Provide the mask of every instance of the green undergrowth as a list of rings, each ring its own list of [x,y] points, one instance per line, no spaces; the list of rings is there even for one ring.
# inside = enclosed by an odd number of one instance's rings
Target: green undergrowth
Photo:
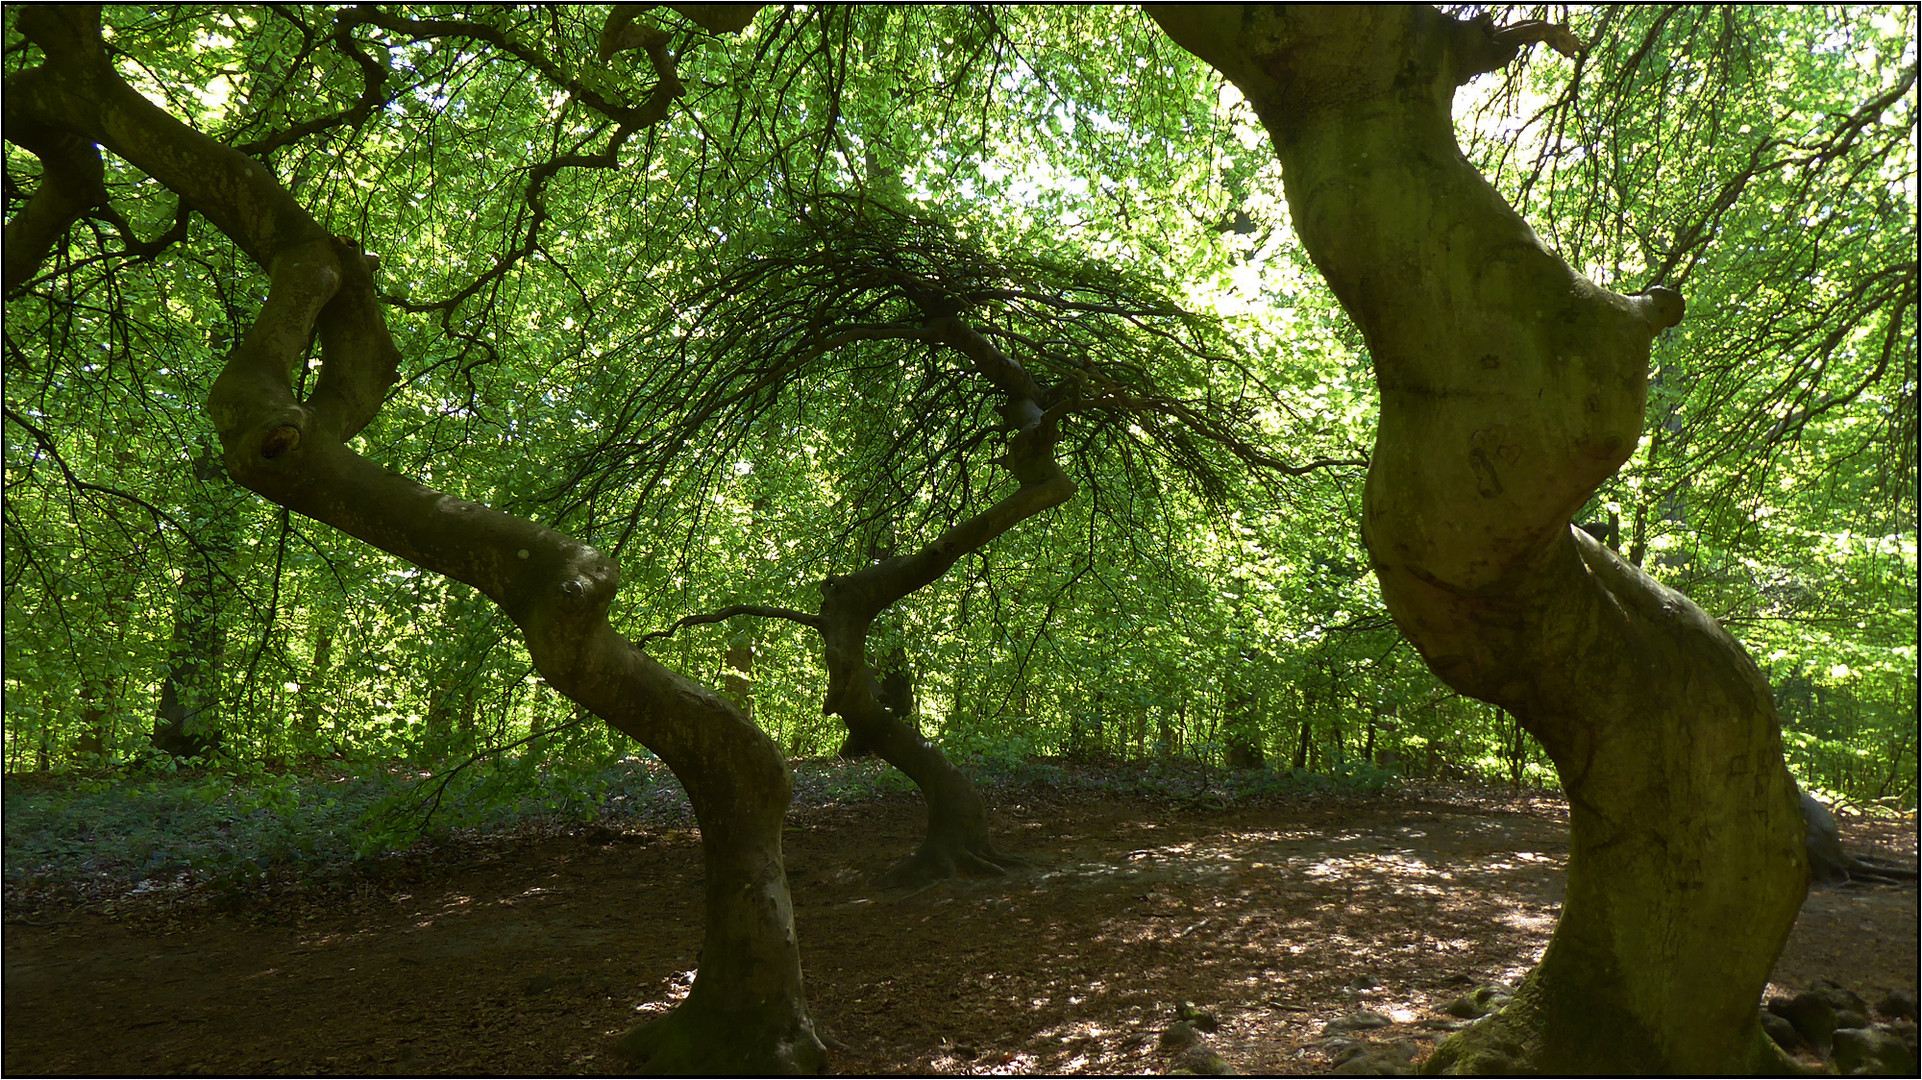
[[[228,765],[129,772],[8,777],[4,785],[4,880],[7,906],[109,902],[151,894],[195,893],[240,896],[271,883],[297,881],[313,887],[350,883],[380,860],[440,844],[591,827],[623,830],[688,827],[694,822],[685,794],[659,761],[632,757],[592,766],[557,765],[530,757],[482,761],[438,771],[332,766],[288,773]],[[1273,795],[1381,792],[1396,782],[1392,774],[1367,765],[1320,774],[1269,770],[1227,770],[1181,761],[1146,763],[1039,756],[1018,744],[950,746],[958,764],[989,791],[1031,790],[1073,795],[1142,798],[1174,804],[1221,807]],[[908,778],[876,759],[811,758],[793,762],[796,807],[914,797]]]
[[[1399,782],[1399,774],[1366,761],[1337,757],[1322,771],[1268,768],[1228,769],[1182,757],[1167,757],[1144,762],[1102,756],[1068,757],[1042,755],[1037,744],[1008,739],[991,741],[949,737],[942,748],[979,783],[1085,791],[1159,799],[1227,803],[1273,795],[1299,795],[1319,792],[1374,793],[1385,791]]]
[[[341,775],[237,777],[204,770],[184,770],[151,776],[63,776],[7,779],[4,789],[4,877],[8,902],[43,892],[84,901],[178,887],[192,882],[234,889],[266,878],[276,871],[324,876],[360,855],[366,813],[380,796],[381,779]]]
[[[632,759],[594,768],[554,767],[521,759],[437,772],[390,768],[332,768],[286,773],[218,766],[135,773],[8,777],[4,787],[4,879],[8,903],[54,896],[82,902],[124,895],[207,887],[221,893],[244,890],[275,878],[351,879],[365,862],[442,841],[599,823],[616,828],[629,824],[684,825],[692,820],[683,793],[659,764]]]

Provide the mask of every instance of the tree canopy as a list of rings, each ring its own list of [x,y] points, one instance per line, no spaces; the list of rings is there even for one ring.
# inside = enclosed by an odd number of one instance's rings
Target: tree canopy
[[[788,757],[869,745],[942,799],[905,756],[1099,755],[1382,782],[1395,774],[1571,784],[1562,707],[1469,641],[1472,618],[1423,590],[1491,597],[1549,560],[1616,597],[1686,595],[1769,680],[1758,712],[1801,787],[1907,809],[1917,800],[1917,62],[1911,9],[1647,6],[1407,14],[1407,25],[1249,12],[1020,7],[367,7],[10,8],[6,15],[5,768],[132,770],[190,755],[279,772],[323,758],[436,772],[475,797],[652,753],[683,776],[713,847],[764,904],[727,909],[711,872],[709,918],[747,941],[737,974],[702,972],[714,1001],[752,974],[783,907],[777,835]],[[1428,402],[1481,395],[1537,378],[1538,399],[1467,422]],[[784,1066],[819,1064],[803,1007],[772,1036]],[[991,870],[1005,854],[977,835],[941,857]],[[1362,78],[1361,40],[1412,59]]]

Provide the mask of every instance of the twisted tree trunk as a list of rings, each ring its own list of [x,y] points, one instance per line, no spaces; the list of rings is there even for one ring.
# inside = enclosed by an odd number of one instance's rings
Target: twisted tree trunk
[[[907,720],[884,705],[885,695],[867,656],[866,641],[875,618],[889,606],[939,578],[963,556],[979,549],[1024,521],[1075,496],[1076,486],[1053,458],[1058,418],[1042,409],[1043,391],[1025,369],[956,317],[942,316],[928,320],[928,337],[957,349],[1003,396],[1002,416],[1013,433],[1002,461],[1019,482],[1018,489],[980,513],[953,526],[928,545],[911,554],[889,558],[823,584],[821,627],[829,684],[824,708],[846,722],[853,744],[875,753],[915,781],[928,805],[928,828],[920,848],[882,877],[882,884],[902,885],[955,875],[996,875],[1022,861],[993,842],[985,804],[972,782]]]
[[[1449,1039],[1428,1062],[1432,1070],[1611,1073],[1756,1071],[1776,1060],[1758,1022],[1756,1004],[1805,894],[1807,875],[1795,790],[1782,760],[1777,719],[1765,680],[1737,643],[1701,611],[1569,525],[1571,513],[1632,454],[1641,431],[1651,339],[1683,316],[1681,297],[1662,288],[1622,297],[1588,282],[1547,249],[1458,150],[1449,113],[1455,86],[1508,63],[1525,43],[1577,47],[1556,27],[1460,22],[1429,9],[1354,5],[1331,9],[1165,7],[1152,12],[1175,40],[1231,78],[1256,108],[1280,159],[1291,216],[1309,253],[1365,336],[1381,392],[1381,421],[1367,486],[1363,534],[1389,608],[1431,668],[1453,687],[1511,711],[1555,762],[1571,805],[1571,846],[1564,912],[1546,953],[1502,1015]]]
[[[658,754],[685,786],[699,822],[706,865],[706,924],[700,971],[686,1001],[666,1017],[629,1033],[619,1045],[653,1071],[747,1074],[820,1070],[825,1056],[806,1009],[780,839],[792,781],[776,746],[726,698],[665,669],[610,627],[605,616],[621,579],[615,565],[592,548],[554,530],[431,489],[359,457],[345,443],[372,419],[397,375],[399,360],[372,283],[377,260],[324,230],[260,163],[184,125],[134,91],[115,71],[102,44],[98,8],[38,7],[21,12],[17,28],[45,52],[46,62],[9,80],[5,105],[10,139],[16,123],[106,146],[180,195],[271,274],[267,300],[211,391],[208,408],[222,439],[226,468],[244,487],[427,569],[472,585],[496,602],[520,628],[536,667],[552,686]],[[317,332],[323,368],[307,400],[296,399],[292,380]],[[58,157],[51,159],[30,211],[61,195]],[[665,116],[661,109],[635,109],[629,132]],[[672,71],[663,71],[662,88],[673,94]]]

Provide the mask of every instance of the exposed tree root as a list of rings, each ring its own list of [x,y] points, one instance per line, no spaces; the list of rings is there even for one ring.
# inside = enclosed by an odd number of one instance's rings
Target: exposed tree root
[[[914,887],[957,877],[998,877],[1030,865],[1028,860],[1002,848],[985,836],[969,840],[930,833],[918,849],[879,877],[875,883],[882,888]]]
[[[1919,874],[1917,865],[1883,857],[1862,855],[1853,857],[1847,869],[1851,878],[1889,884],[1899,884],[1918,880]]]

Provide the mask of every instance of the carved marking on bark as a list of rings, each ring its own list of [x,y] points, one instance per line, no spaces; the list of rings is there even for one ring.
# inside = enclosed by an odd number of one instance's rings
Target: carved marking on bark
[[[300,429],[292,426],[279,426],[268,434],[261,444],[260,455],[264,460],[272,460],[297,447],[301,440]]]
[[[1476,477],[1477,490],[1485,499],[1499,496],[1504,489],[1491,457],[1510,465],[1515,464],[1521,457],[1520,446],[1503,441],[1507,431],[1501,424],[1473,432],[1471,439],[1470,463]]]

